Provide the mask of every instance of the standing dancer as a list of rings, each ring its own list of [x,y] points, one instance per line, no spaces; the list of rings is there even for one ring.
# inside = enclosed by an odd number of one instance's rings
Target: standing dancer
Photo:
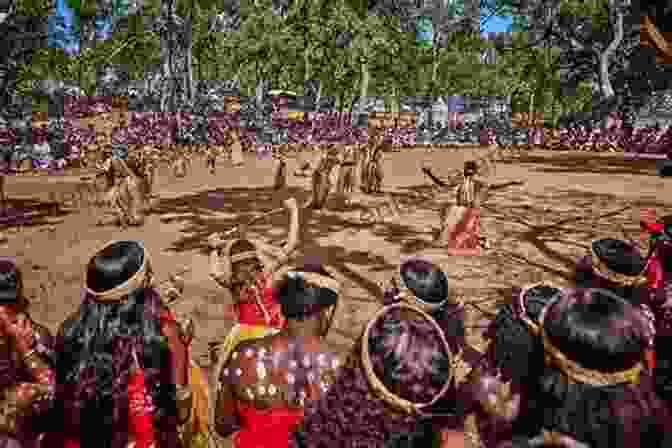
[[[346,145],[343,149],[340,154],[337,188],[337,194],[342,197],[344,197],[346,205],[350,205],[352,192],[355,180],[355,168],[357,164],[357,151],[355,145]]]
[[[365,150],[366,154],[362,165],[361,180],[361,188],[363,192],[368,194],[380,191],[382,180],[382,168],[380,165],[380,159],[382,154],[384,143],[384,129],[373,129],[371,132],[370,142]]]
[[[273,277],[280,267],[286,264],[298,245],[299,224],[298,205],[295,197],[284,201],[285,206],[290,212],[290,225],[287,244],[281,247],[274,246],[242,235],[240,239],[224,241],[215,233],[209,238],[210,254],[210,276],[221,286],[229,290],[234,301],[234,308],[237,313],[237,322],[223,342],[212,349],[215,356],[214,368],[211,372],[211,384],[216,384],[223,367],[227,362],[232,351],[240,342],[277,333],[285,324],[273,287]]]
[[[124,160],[113,157],[106,164],[107,171],[106,176],[113,179],[114,184],[109,190],[106,195],[106,202],[113,215],[112,222],[120,226],[138,226],[144,224],[143,201],[143,196],[141,192],[140,181],[128,166]],[[100,219],[97,224],[102,225],[106,223],[104,219]]]
[[[475,179],[475,176],[478,172],[478,167],[475,161],[466,161],[464,165],[462,183],[454,190],[455,198],[455,204],[446,206],[442,211],[442,225],[439,240],[447,244],[449,255],[480,255],[481,251],[480,220],[480,207],[487,197],[489,190],[489,184]]]
[[[331,186],[330,176],[334,168],[338,163],[338,155],[336,146],[329,144],[325,148],[322,154],[321,158],[312,174],[312,198],[308,207],[319,210],[323,208],[326,202]]]
[[[217,152],[214,146],[210,145],[208,145],[206,151],[206,168],[209,169],[209,170],[211,174],[215,174],[215,165],[217,156]]]
[[[235,128],[230,131],[231,145],[231,161],[234,166],[239,166],[244,163],[242,143],[241,141],[240,130],[237,128]]]
[[[285,188],[287,183],[287,170],[286,157],[282,152],[282,148],[278,147],[274,153],[274,157],[277,161],[274,177],[274,190],[280,190]]]

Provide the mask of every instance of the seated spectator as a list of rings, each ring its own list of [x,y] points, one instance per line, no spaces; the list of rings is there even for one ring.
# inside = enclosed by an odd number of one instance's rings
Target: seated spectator
[[[83,294],[83,301],[76,312],[61,325],[56,341],[56,358],[57,380],[55,413],[56,425],[60,430],[49,443],[49,447],[77,448],[81,447],[122,448],[179,447],[179,426],[189,420],[193,399],[188,384],[188,358],[179,327],[172,314],[164,306],[157,290],[152,287],[152,272],[149,256],[142,244],[135,241],[116,241],[107,244],[92,257],[86,267],[86,287]]]
[[[529,287],[520,294],[523,299],[518,304],[505,306],[494,324],[488,365],[475,369],[471,383],[476,400],[481,404],[481,438],[487,447],[498,447],[507,440],[526,438],[539,441],[564,435],[591,448],[660,447],[671,445],[664,426],[670,424],[670,412],[655,392],[650,372],[647,368],[644,354],[654,335],[651,321],[643,311],[607,290],[585,289],[543,292],[539,287],[531,296]]]
[[[279,274],[278,299],[287,322],[285,327],[279,333],[254,340],[246,340],[237,346],[219,379],[214,426],[219,436],[226,437],[234,433],[234,447],[239,448],[287,448],[290,436],[302,419],[304,406],[307,402],[319,399],[334,381],[339,364],[338,358],[331,352],[323,340],[330,328],[340,289],[339,283],[320,266],[305,266],[299,271],[285,271],[285,275]]]
[[[48,430],[48,412],[53,399],[54,373],[52,367],[53,343],[50,331],[33,321],[28,314],[28,301],[25,297],[21,270],[16,266],[14,259],[2,258],[0,262],[0,388],[2,395],[0,402],[0,446],[13,448],[46,447],[43,443],[44,431]]]
[[[454,442],[455,434],[441,434],[440,427],[435,426],[434,416],[427,412],[449,389],[453,373],[449,346],[441,329],[431,316],[413,305],[401,302],[385,306],[371,319],[340,372],[337,381],[322,399],[307,406],[302,427],[295,433],[292,446],[303,448],[334,447],[431,447],[441,443],[442,438]]]

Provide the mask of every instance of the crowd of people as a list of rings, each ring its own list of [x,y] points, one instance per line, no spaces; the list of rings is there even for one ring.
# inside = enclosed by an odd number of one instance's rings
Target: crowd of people
[[[614,250],[613,239],[594,244],[589,268],[579,266],[576,288],[561,288],[545,281],[518,288],[502,303],[485,333],[486,348],[476,349],[466,341],[465,302],[456,299],[448,276],[435,263],[419,258],[405,261],[380,295],[381,304],[347,353],[335,352],[326,341],[343,295],[339,275],[320,260],[295,257],[299,234],[299,206],[293,198],[284,202],[290,214],[289,235],[280,247],[244,235],[231,239],[216,234],[209,237],[211,278],[232,295],[237,321],[226,340],[213,341],[209,377],[191,360],[191,344],[195,336],[193,321],[176,316],[155,283],[150,255],[140,241],[112,241],[93,253],[86,265],[81,304],[60,326],[55,336],[31,318],[20,266],[11,258],[0,259],[0,447],[10,448],[201,448],[231,436],[235,448],[372,448],[431,447],[454,448],[466,446],[465,419],[475,415],[480,444],[487,448],[560,447],[573,448],[670,447],[672,442],[667,426],[672,424],[670,382],[672,375],[666,329],[672,320],[666,310],[670,268],[669,253],[661,252],[663,283],[653,289],[636,280],[644,267],[637,255]]]

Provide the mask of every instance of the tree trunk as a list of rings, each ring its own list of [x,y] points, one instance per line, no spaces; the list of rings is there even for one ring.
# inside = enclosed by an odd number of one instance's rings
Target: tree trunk
[[[195,95],[193,77],[193,68],[192,64],[193,58],[193,18],[193,0],[192,2],[192,9],[191,14],[185,24],[186,28],[186,69],[184,73],[184,84],[188,101],[191,105],[195,99]]]
[[[366,61],[362,60],[360,65],[361,69],[360,92],[360,112],[363,113],[365,112],[365,99],[367,98],[369,82],[369,76],[368,65]]]
[[[311,72],[310,55],[309,50],[305,50],[307,51],[304,51],[304,84],[311,79]]]

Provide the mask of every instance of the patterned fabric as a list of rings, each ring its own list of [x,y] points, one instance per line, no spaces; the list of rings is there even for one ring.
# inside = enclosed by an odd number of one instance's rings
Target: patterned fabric
[[[443,228],[441,233],[440,240],[446,243],[449,255],[460,256],[464,256],[473,255],[477,256],[481,254],[480,227],[480,209],[476,208],[468,208],[460,205],[451,207],[443,223]]]
[[[239,421],[240,429],[233,438],[236,448],[284,448],[288,446],[290,434],[297,428],[303,417],[303,408],[307,402],[315,401],[328,391],[335,380],[340,361],[334,354],[326,352],[316,341],[307,341],[297,338],[276,336],[276,338],[240,345],[232,354],[231,361],[222,372],[220,378],[220,392],[224,386],[232,390],[235,402],[232,408]],[[215,418],[220,421],[229,417],[226,407],[232,404],[219,400]]]
[[[46,429],[46,418],[53,399],[54,384],[55,376],[50,364],[53,354],[53,339],[47,328],[33,322],[36,338],[35,353],[23,360],[13,351],[10,342],[3,338],[0,342],[0,385],[3,397],[0,403],[0,447],[5,446],[14,448],[41,447],[42,429]]]

